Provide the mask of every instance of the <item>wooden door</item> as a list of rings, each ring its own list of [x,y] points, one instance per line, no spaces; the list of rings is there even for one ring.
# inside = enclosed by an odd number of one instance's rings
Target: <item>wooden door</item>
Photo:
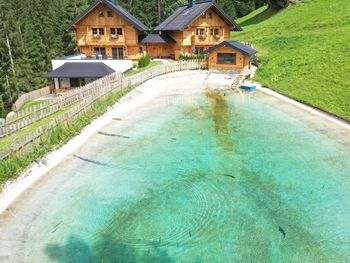
[[[124,59],[124,48],[112,48],[112,53],[113,59]]]
[[[148,46],[148,53],[150,57],[155,58],[153,57],[157,57],[159,56],[158,47],[157,45],[152,45]]]

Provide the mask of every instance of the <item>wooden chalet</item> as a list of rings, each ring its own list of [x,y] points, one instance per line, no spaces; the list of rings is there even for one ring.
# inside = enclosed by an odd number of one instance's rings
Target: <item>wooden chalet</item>
[[[163,38],[170,39],[176,42],[172,44],[170,43],[165,46],[150,42],[147,43],[146,51],[151,55],[165,56],[170,54],[178,58],[181,53],[198,54],[211,47],[231,38],[231,31],[240,31],[242,30],[238,24],[226,14],[224,10],[213,0],[209,1],[203,1],[189,0],[188,5],[182,6],[157,27],[155,29]]]
[[[121,7],[113,0],[97,0],[65,28],[68,30],[75,30],[77,42],[81,54],[85,54],[89,58],[105,58],[122,59],[127,58],[137,60],[143,55],[144,51],[152,57],[173,57],[178,58],[181,53],[199,54],[205,50],[222,42],[231,38],[231,31],[240,31],[241,29],[237,23],[228,16],[225,12],[214,0],[204,1],[189,0],[188,4],[181,7],[177,10],[163,22],[155,28],[155,34],[145,34],[150,29]]]
[[[69,24],[66,28],[66,30],[75,30],[77,43],[81,54],[85,54],[88,58],[107,59],[105,58],[122,59],[126,58],[133,59],[139,59],[142,54],[142,48],[139,40],[149,28],[116,3],[115,0],[97,0]]]
[[[208,54],[208,69],[227,70],[233,70],[250,69],[252,59],[256,55],[257,51],[253,48],[245,44],[238,41],[231,40],[227,40],[204,51],[202,54]]]

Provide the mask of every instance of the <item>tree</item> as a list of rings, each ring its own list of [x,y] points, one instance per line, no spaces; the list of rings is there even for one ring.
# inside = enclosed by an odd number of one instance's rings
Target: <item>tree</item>
[[[125,9],[129,11],[132,15],[136,17],[140,20],[151,29],[155,28],[159,23],[163,21],[169,16],[181,5],[187,3],[187,0],[150,0],[146,1],[140,0],[130,0],[128,1],[120,1],[119,4]]]
[[[289,2],[289,0],[266,0],[266,2],[270,7],[274,7],[283,8],[287,6],[288,6]]]
[[[0,95],[0,118],[5,118],[7,111],[5,109],[4,102],[2,97],[4,96]],[[1,85],[0,88],[1,90]]]
[[[64,5],[64,11],[62,12],[63,16],[62,19],[63,23],[61,27],[63,56],[64,55],[69,55],[74,54],[78,52],[78,49],[76,43],[75,33],[71,31],[68,31],[64,30],[65,25],[66,26],[76,17],[84,10],[88,7],[88,4],[86,0],[65,0]]]

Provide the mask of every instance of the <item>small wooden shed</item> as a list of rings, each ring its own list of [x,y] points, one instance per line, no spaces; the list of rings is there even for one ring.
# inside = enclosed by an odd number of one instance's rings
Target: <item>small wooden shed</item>
[[[224,41],[217,45],[206,50],[201,54],[208,54],[208,65],[209,69],[228,70],[240,70],[246,67],[250,67],[252,59],[257,52],[255,49],[245,44],[238,41],[230,40],[228,41]]]

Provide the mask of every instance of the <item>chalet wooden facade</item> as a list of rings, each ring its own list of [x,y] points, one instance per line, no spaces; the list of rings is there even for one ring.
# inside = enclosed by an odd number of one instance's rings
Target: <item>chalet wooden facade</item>
[[[199,54],[205,50],[222,42],[231,38],[231,31],[240,31],[242,30],[238,24],[228,16],[225,12],[214,0],[197,2],[194,0],[189,0],[188,4],[181,7],[157,27],[154,29],[161,34],[166,35],[175,41],[176,43],[169,46],[171,54],[177,58],[179,57],[180,53]],[[158,47],[150,45],[146,50],[150,53]],[[166,54],[165,53],[158,53],[161,55]]]
[[[120,59],[128,58],[133,59],[139,59],[142,54],[142,48],[139,42],[139,40],[149,28],[117,4],[112,0],[97,0],[81,14],[70,23],[66,28],[68,30],[74,30],[76,34],[77,44],[81,54],[84,54],[90,58],[98,58],[103,59],[107,58]]]
[[[231,38],[231,31],[240,31],[241,29],[237,23],[228,16],[225,12],[214,0],[206,1],[201,1],[189,0],[188,4],[181,7],[177,10],[163,22],[155,28],[156,34],[145,34],[150,30],[144,24],[118,5],[114,0],[97,0],[87,9],[67,26],[66,30],[75,30],[77,42],[81,53],[86,55],[90,58],[105,58],[122,59],[127,58],[137,60],[146,52],[152,57],[173,57],[178,58],[181,53],[199,54],[205,50],[222,42]]]
[[[227,40],[222,42],[219,44],[208,49],[203,52],[203,54],[208,54],[208,69],[227,70],[231,70],[250,69],[251,63],[253,57],[258,51],[251,47],[247,45],[240,42],[231,40]]]

